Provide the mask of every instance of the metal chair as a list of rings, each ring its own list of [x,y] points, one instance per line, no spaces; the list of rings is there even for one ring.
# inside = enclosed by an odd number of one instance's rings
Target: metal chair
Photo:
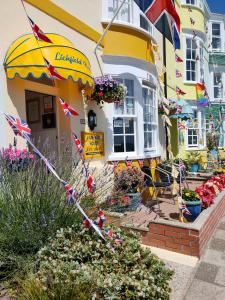
[[[159,177],[159,181],[157,181],[153,180],[150,168],[146,166],[145,166],[141,168],[141,170],[145,175],[144,179],[146,187],[152,187],[154,191],[153,196],[157,197],[155,199],[157,202],[159,208],[160,210],[160,207],[158,199],[158,193],[162,191],[162,190],[165,191],[169,189],[173,198],[174,203],[175,205],[175,199],[173,194],[172,193],[172,188],[173,180],[171,180],[172,178],[167,172],[162,169],[158,167],[153,168],[156,172],[156,177]]]

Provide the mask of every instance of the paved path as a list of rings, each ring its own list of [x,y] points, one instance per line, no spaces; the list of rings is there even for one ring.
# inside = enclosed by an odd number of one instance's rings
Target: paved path
[[[197,266],[197,269],[193,278],[191,284],[186,293],[184,300],[225,300],[225,215],[220,221],[211,239],[208,243],[203,256],[201,258]]]

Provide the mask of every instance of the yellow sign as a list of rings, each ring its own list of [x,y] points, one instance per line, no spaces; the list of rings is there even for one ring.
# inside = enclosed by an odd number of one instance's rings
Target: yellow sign
[[[84,150],[84,154],[85,158],[100,157],[104,156],[104,133],[102,132],[81,132],[81,142],[83,146]]]

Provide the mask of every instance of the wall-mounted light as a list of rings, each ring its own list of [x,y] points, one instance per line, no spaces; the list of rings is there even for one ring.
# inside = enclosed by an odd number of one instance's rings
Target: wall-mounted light
[[[88,125],[91,131],[95,130],[94,129],[97,125],[97,118],[96,113],[92,110],[91,109],[88,113]]]

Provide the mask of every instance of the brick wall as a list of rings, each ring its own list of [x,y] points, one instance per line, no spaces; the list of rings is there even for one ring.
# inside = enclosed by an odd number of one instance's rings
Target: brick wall
[[[177,252],[188,255],[200,257],[203,251],[206,244],[212,235],[220,219],[225,211],[225,197],[223,197],[216,207],[209,216],[203,226],[199,229],[192,229],[179,227],[179,223],[177,226],[173,226],[165,224],[155,223],[150,223],[148,232],[141,232],[142,239],[142,243],[146,245],[151,246],[162,248],[171,251]]]

